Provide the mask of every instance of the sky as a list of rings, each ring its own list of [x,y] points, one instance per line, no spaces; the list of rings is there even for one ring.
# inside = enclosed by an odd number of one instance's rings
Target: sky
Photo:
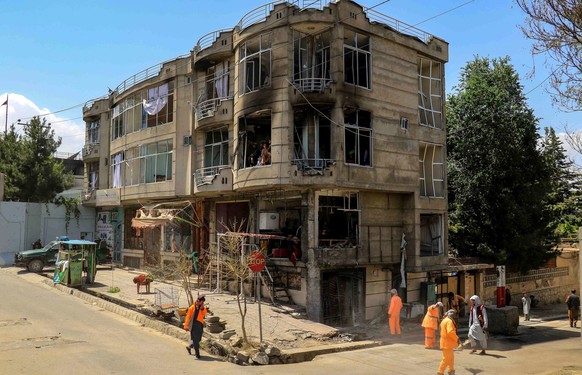
[[[113,89],[126,79],[147,68],[190,52],[200,37],[212,31],[233,27],[248,12],[270,1],[264,0],[201,0],[129,1],[107,0],[93,1],[0,0],[0,38],[2,45],[0,56],[0,105],[9,94],[8,123],[28,122],[32,116],[39,115],[46,118],[62,141],[59,151],[72,153],[80,151],[84,144],[84,124],[82,120],[82,106],[87,101],[107,94],[109,88]],[[384,14],[414,26],[443,39],[449,43],[449,62],[445,65],[446,93],[450,95],[457,84],[461,69],[476,56],[495,58],[509,56],[519,76],[530,107],[539,119],[540,128],[553,127],[557,133],[563,133],[564,129],[582,131],[582,112],[564,112],[553,106],[544,83],[551,69],[541,55],[534,59],[530,54],[531,41],[526,39],[519,28],[525,18],[520,8],[511,0],[444,0],[440,1],[412,0],[358,0],[360,4]],[[4,131],[6,106],[0,108],[0,129]],[[16,130],[22,133],[22,125],[16,125]],[[563,142],[571,156],[576,156]],[[535,76],[528,76],[535,67]]]

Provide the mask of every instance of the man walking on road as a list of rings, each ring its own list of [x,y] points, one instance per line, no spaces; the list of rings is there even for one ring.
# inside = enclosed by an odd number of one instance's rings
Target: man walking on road
[[[391,298],[388,313],[390,331],[391,335],[401,334],[400,323],[400,312],[403,306],[401,299],[398,295],[396,289],[391,289]]]
[[[425,349],[437,349],[436,337],[439,326],[440,309],[438,308],[443,307],[442,302],[438,302],[432,305],[427,308],[427,312],[423,320],[422,325],[425,331]]]
[[[481,346],[481,350],[480,354],[485,355],[487,347],[487,340],[488,320],[485,307],[481,303],[479,296],[475,295],[470,298],[471,306],[469,320],[469,331],[468,336],[471,341],[471,355],[477,352],[477,342],[479,342]]]
[[[202,338],[205,322],[204,318],[207,313],[207,309],[204,305],[205,300],[205,296],[199,296],[195,302],[188,309],[184,324],[184,329],[190,332],[191,342],[186,348],[189,354],[191,354],[191,349],[194,348],[196,358],[200,359],[200,342]]]
[[[580,297],[576,294],[576,290],[572,289],[570,294],[565,301],[568,307],[568,314],[570,323],[570,327],[577,327],[577,322],[579,318],[580,312]]]
[[[440,347],[443,353],[441,362],[440,363],[437,374],[440,375],[444,375],[444,371],[448,368],[448,375],[455,375],[454,358],[454,349],[462,344],[456,333],[457,328],[454,322],[457,314],[456,310],[452,309],[446,312],[443,320],[440,324],[440,330],[441,334],[440,341]]]
[[[526,293],[524,293],[522,298],[521,299],[523,307],[523,312],[525,322],[530,320],[530,312],[531,300],[528,294]]]

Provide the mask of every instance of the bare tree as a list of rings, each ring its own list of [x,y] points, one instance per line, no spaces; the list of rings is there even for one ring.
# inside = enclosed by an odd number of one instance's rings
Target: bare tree
[[[255,275],[249,267],[250,261],[249,252],[245,249],[244,242],[244,237],[241,233],[245,223],[237,224],[236,222],[231,224],[232,231],[224,235],[219,236],[218,244],[210,249],[212,258],[217,260],[222,272],[226,279],[234,280],[236,283],[236,293],[237,303],[241,319],[241,324],[242,338],[245,346],[250,345],[247,334],[245,322],[247,311],[247,292],[246,287],[252,286]],[[252,290],[252,287],[247,290]]]
[[[515,0],[518,5],[528,17],[521,29],[527,38],[533,40],[532,55],[545,55],[556,62],[549,77],[553,102],[566,109],[577,111],[582,109],[582,3],[578,0]]]

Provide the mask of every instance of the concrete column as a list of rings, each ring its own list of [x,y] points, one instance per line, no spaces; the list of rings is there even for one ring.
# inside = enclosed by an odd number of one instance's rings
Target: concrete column
[[[306,284],[307,288],[306,295],[306,302],[308,319],[318,322],[322,322],[322,307],[321,284],[321,270],[317,264],[315,253],[316,245],[317,218],[315,194],[312,190],[302,195],[302,208],[303,218],[302,243],[307,245],[307,261]]]

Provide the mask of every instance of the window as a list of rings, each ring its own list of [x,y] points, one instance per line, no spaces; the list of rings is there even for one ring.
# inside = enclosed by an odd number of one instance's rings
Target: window
[[[420,256],[435,256],[444,254],[443,237],[443,224],[442,215],[434,214],[421,214],[420,217]]]
[[[260,166],[271,165],[271,112],[268,110],[261,110],[239,118],[238,125],[238,130],[239,138],[237,147],[238,165],[238,169]]]
[[[420,195],[424,197],[436,197],[440,198],[444,197],[445,189],[444,151],[442,145],[421,143],[419,145],[419,151]]]
[[[258,90],[262,88],[270,86],[271,72],[271,59],[272,33],[262,35],[242,44],[239,50],[239,91],[240,95]]]
[[[352,246],[358,245],[359,217],[359,198],[357,193],[335,194],[331,193],[318,196],[318,237],[319,245],[325,247],[330,247],[336,244],[340,244]]]
[[[172,179],[172,142],[168,140],[148,144],[126,150],[125,152],[116,154],[112,157],[113,187],[129,186],[146,183],[151,183],[167,181]]]
[[[354,164],[364,166],[371,166],[372,137],[371,120],[371,112],[352,109],[344,110],[345,144],[345,160],[346,164]]]
[[[231,98],[229,80],[230,79],[229,72],[229,61],[224,61],[207,69],[206,83],[202,87],[202,91],[196,107],[196,115],[198,120],[213,116],[220,102],[225,99]]]
[[[111,122],[112,130],[111,139],[114,140],[125,135],[138,131],[145,128],[164,124],[173,121],[173,109],[174,85],[172,80],[159,86],[143,90],[133,95],[126,98],[115,106],[112,111],[112,118]]]
[[[220,128],[222,129],[207,132],[206,135],[204,150],[204,166],[209,167],[229,165],[228,149],[229,145],[228,136],[228,128]]]
[[[97,190],[99,187],[99,163],[97,162],[94,162],[90,163],[86,163],[87,167],[88,187],[88,191],[91,192]]]
[[[87,142],[88,144],[92,144],[99,143],[99,121],[97,120],[98,121],[94,121],[87,124]]]
[[[294,153],[293,160],[300,170],[312,168],[325,168],[330,161],[331,133],[330,119],[331,115],[330,110],[322,111],[324,115],[311,110],[296,110],[294,114]]]
[[[315,35],[310,35],[295,31],[294,34],[294,69],[293,78],[295,87],[299,88],[303,92],[320,92],[326,88],[331,81],[330,74],[330,46],[331,34],[329,31]]]
[[[350,84],[370,89],[371,87],[371,58],[370,37],[350,30],[346,30],[344,40],[344,82]]]
[[[139,147],[140,175],[140,183],[144,183],[161,182],[172,179],[172,145],[171,141],[162,141],[160,142],[147,144]]]
[[[425,58],[419,57],[417,60],[418,69],[419,89],[418,93],[419,95],[419,124],[422,125],[442,129],[442,66],[440,62],[430,60]]]

